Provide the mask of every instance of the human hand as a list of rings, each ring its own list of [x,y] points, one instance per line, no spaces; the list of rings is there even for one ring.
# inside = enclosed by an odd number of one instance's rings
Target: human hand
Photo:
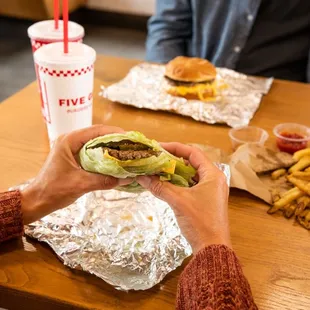
[[[160,181],[158,177],[153,177],[146,176],[138,177],[138,182],[157,197],[167,202],[173,209],[177,218],[180,227],[183,233],[193,248],[194,253],[207,246],[213,244],[223,244],[231,247],[230,235],[228,217],[228,199],[229,189],[227,184],[225,175],[209,160],[203,152],[196,148],[177,143],[163,143],[162,146],[168,151],[178,157],[182,157],[190,163],[197,171],[196,180],[198,184],[190,188],[177,187],[170,183]]]
[[[123,132],[123,130],[117,127],[112,127],[101,125],[96,125],[89,128],[78,130],[58,138],[47,159],[41,170],[33,182],[21,193],[22,199],[22,210],[25,224],[31,223],[56,210],[67,206],[84,194],[91,191],[111,189],[117,186],[126,185],[132,182],[132,180],[121,179],[117,179],[113,177],[87,172],[80,167],[77,160],[79,151],[86,142],[94,138],[108,134],[113,133]]]

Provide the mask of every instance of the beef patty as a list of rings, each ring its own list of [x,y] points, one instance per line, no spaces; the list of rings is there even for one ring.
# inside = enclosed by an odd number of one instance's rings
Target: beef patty
[[[123,160],[123,161],[127,160],[140,159],[144,158],[148,158],[152,156],[157,156],[161,153],[159,152],[157,152],[150,149],[148,150],[117,150],[104,147],[103,146],[103,150],[107,150],[110,156],[111,156],[119,160]]]
[[[192,87],[200,84],[204,85],[207,84],[211,84],[215,81],[213,80],[201,82],[187,82],[174,80],[166,76],[165,77],[170,85],[176,87],[181,86],[188,87]]]
[[[150,148],[146,145],[137,142],[133,142],[129,140],[123,140],[119,142],[113,142],[105,143],[95,146],[97,147],[101,147],[105,151],[107,150],[109,155],[119,160],[124,160],[122,161],[129,160],[147,158],[151,157],[152,156],[159,156],[161,152],[155,151]]]

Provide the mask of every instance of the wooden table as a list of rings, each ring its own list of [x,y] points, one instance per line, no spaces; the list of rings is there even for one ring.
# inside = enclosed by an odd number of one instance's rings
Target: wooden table
[[[49,247],[45,245],[27,238],[8,242],[0,245],[0,305],[12,309],[132,309],[174,309],[174,304],[178,279],[183,268],[179,268],[170,274],[158,285],[151,290],[127,293],[118,291],[96,277],[80,271],[75,271],[63,266]],[[271,310],[277,309],[286,310],[296,309],[303,310],[310,309],[310,245],[309,232],[279,215],[266,215],[267,205],[248,194],[233,189],[230,199],[229,212],[233,245],[242,263],[246,275],[251,285],[255,300],[260,309]],[[129,69],[139,61],[99,56],[96,65],[96,74],[94,104],[94,122],[120,126],[127,130],[135,129],[143,132],[149,137],[164,141],[176,141],[208,144],[231,152],[228,134],[229,127],[203,124],[187,118],[167,113],[135,109],[110,102],[97,96],[101,84],[113,83],[125,76]],[[0,104],[0,191],[6,190],[10,186],[24,181],[36,175],[48,153],[48,142],[44,124],[40,114],[40,104],[36,84],[32,83],[24,89]],[[272,128],[280,122],[297,122],[310,125],[310,86],[305,84],[280,81],[275,81],[270,92],[264,99],[251,124],[265,128],[271,135],[270,143],[274,143]]]

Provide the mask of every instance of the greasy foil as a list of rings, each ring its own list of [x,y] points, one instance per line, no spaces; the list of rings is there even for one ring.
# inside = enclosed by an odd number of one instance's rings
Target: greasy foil
[[[167,94],[165,90],[168,85],[164,75],[165,67],[162,65],[143,63],[132,68],[126,77],[119,82],[108,87],[102,86],[102,96],[112,101],[137,107],[155,110],[161,110],[174,112],[178,114],[191,117],[196,120],[212,124],[219,123],[225,123],[232,127],[247,126],[251,120],[259,106],[263,95],[268,93],[274,79],[258,78],[249,76],[224,68],[217,68],[217,74],[216,81],[218,85],[227,85],[213,101],[205,102],[177,97]]]
[[[83,196],[74,203],[66,208],[57,211],[25,227],[25,233],[31,237],[47,243],[67,266],[80,269],[95,275],[112,285],[117,289],[124,290],[144,290],[152,287],[158,283],[170,272],[180,266],[185,258],[191,255],[192,251],[189,244],[182,234],[173,211],[166,203],[156,198],[148,192],[136,194],[113,190],[91,192]],[[228,165],[216,164],[225,174],[229,183],[230,173]],[[28,183],[17,188],[24,188]]]

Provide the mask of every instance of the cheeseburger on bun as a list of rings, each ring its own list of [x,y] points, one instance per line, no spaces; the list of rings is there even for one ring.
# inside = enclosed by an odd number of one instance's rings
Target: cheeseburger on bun
[[[214,65],[207,60],[199,58],[195,58],[179,56],[172,60],[166,65],[165,76],[168,81],[168,86],[166,90],[170,95],[175,96],[183,97],[187,99],[193,99],[205,101],[212,100],[217,95],[215,79],[216,77],[216,69]]]

